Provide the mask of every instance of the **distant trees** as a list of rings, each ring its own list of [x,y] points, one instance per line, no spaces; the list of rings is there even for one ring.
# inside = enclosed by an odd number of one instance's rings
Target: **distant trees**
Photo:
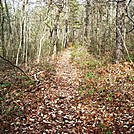
[[[75,0],[39,0],[35,2],[30,1],[26,0],[17,1],[11,0],[4,0],[0,2],[0,32],[0,54],[17,64],[22,63],[30,63],[31,60],[36,59],[38,63],[45,57],[49,55],[55,55],[59,51],[66,47],[69,41],[73,44],[87,45],[89,51],[98,57],[101,58],[105,56],[111,59],[116,57],[117,60],[121,60],[124,57],[130,53],[129,57],[133,58],[132,56],[133,52],[131,51],[134,45],[133,43],[134,41],[133,34],[134,30],[134,10],[133,12],[134,5],[133,1],[129,0],[123,1],[108,1],[104,0],[100,1],[92,0],[85,0],[81,1]]]
[[[103,53],[107,55],[109,52],[112,58],[113,56],[115,60],[119,61],[123,59],[126,55],[126,53],[129,59],[130,59],[129,53],[127,47],[126,42],[129,43],[129,40],[126,40],[127,34],[126,36],[126,31],[127,27],[126,22],[129,18],[130,21],[131,19],[131,24],[133,21],[134,11],[131,10],[131,17],[128,17],[126,10],[127,7],[131,5],[131,9],[134,8],[132,5],[133,2],[130,0],[125,0],[119,1],[121,0],[113,1],[105,1],[85,0],[85,28],[84,35],[86,38],[85,43],[88,44],[89,49],[90,51],[92,50],[96,52],[100,57]],[[132,32],[133,32],[133,26],[129,31]],[[127,14],[128,19],[126,17]],[[128,48],[130,48],[129,45]],[[116,43],[115,41],[116,39]]]
[[[28,33],[28,0],[22,0],[22,4],[20,18],[20,35],[19,33],[20,37],[20,40],[19,45],[17,51],[16,61],[16,65],[18,65],[20,53],[20,49],[22,49],[21,60],[25,62],[26,64],[28,60],[28,43],[29,45],[28,38],[29,38]]]

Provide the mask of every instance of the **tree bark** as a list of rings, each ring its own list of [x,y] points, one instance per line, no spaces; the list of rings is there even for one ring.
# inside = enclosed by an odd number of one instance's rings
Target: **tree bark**
[[[58,42],[58,30],[60,15],[61,13],[63,8],[62,5],[62,1],[59,0],[57,5],[58,9],[57,13],[56,13],[54,25],[53,32],[53,55],[56,55],[57,54]]]
[[[88,37],[88,33],[89,29],[88,30],[89,24],[89,10],[90,4],[90,0],[86,0],[86,12],[85,25],[85,29],[84,36],[87,37]]]
[[[119,2],[118,0],[116,10],[116,60],[119,61],[123,58],[124,46],[123,47],[124,39],[125,25],[125,1]]]
[[[16,65],[18,65],[20,53],[20,49],[22,48],[23,52],[22,51],[23,55],[22,54],[23,58],[22,56],[24,62],[25,60],[26,55],[27,51],[26,53],[27,49],[27,45],[26,47],[27,43],[27,14],[28,6],[27,8],[28,4],[28,0],[23,0],[22,3],[23,1],[22,6],[21,12],[20,27],[20,43],[18,49],[16,60]],[[26,59],[27,61],[27,58]]]
[[[6,50],[5,45],[4,32],[4,23],[5,19],[4,14],[4,9],[2,1],[0,1],[0,16],[1,30],[1,41],[2,45],[1,45],[2,47],[3,57],[7,58],[6,57]]]

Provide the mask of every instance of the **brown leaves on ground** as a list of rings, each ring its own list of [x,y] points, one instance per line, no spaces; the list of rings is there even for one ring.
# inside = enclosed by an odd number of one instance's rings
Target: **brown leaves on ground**
[[[37,65],[30,69],[29,74],[33,77],[34,73],[39,81],[30,80],[26,77],[18,73],[13,78],[13,76],[6,79],[2,78],[0,85],[0,113],[1,111],[0,120],[0,133],[16,133],[51,134],[93,134],[99,134],[103,133],[110,134],[115,134],[122,133],[127,134],[134,133],[134,99],[134,71],[133,67],[130,63],[114,64],[112,65],[110,64],[104,67],[97,68],[94,70],[82,71],[70,62],[71,55],[71,51],[67,49],[59,55],[56,61],[52,61],[44,65]],[[10,75],[14,73],[9,69]]]
[[[80,96],[77,100],[79,104],[78,103],[77,112],[78,110],[81,112],[83,108],[83,112],[82,117],[86,117],[84,127],[88,128],[86,123],[92,119],[93,120],[92,127],[94,126],[94,128],[98,130],[96,131],[100,133],[102,132],[106,132],[110,131],[112,133],[129,133],[127,134],[132,133],[134,132],[134,88],[134,74],[133,65],[126,62],[122,64],[107,65],[107,66],[102,68],[98,68],[87,73],[87,74],[81,85],[78,90],[80,94]]]

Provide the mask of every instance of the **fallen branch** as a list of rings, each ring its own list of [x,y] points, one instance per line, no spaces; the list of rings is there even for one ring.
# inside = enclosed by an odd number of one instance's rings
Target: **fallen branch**
[[[14,67],[21,71],[24,75],[28,77],[29,80],[31,78],[19,67],[13,64],[12,62],[0,55],[0,59],[1,58],[9,63]]]

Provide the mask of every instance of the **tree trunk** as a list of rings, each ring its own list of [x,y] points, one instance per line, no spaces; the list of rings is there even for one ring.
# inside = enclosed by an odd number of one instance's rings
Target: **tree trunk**
[[[4,13],[4,9],[2,1],[0,1],[0,16],[1,30],[0,28],[1,32],[1,40],[2,46],[1,44],[2,47],[3,57],[6,58],[6,51],[5,46],[4,33],[4,19],[5,21]]]
[[[54,25],[53,32],[53,55],[54,57],[57,53],[58,43],[59,38],[58,40],[58,30],[60,15],[61,13],[63,8],[62,5],[62,1],[59,0],[58,3],[57,7],[58,5],[58,10],[56,14]]]
[[[86,12],[85,25],[85,29],[84,36],[87,37],[88,37],[88,33],[89,29],[88,30],[89,24],[89,13],[90,1],[88,0],[86,0]]]
[[[124,47],[123,42],[124,44],[124,39],[125,25],[125,1],[119,2],[118,0],[116,10],[116,60],[119,61],[123,58],[123,53]]]
[[[27,61],[26,54],[28,52],[26,52],[28,48],[27,48],[26,44],[27,46],[27,14],[28,6],[27,8],[28,4],[28,0],[23,0],[21,12],[20,27],[20,43],[18,49],[16,60],[16,65],[18,65],[20,53],[21,47],[23,52],[22,51],[23,56],[22,54],[23,58],[22,56],[23,61],[25,61],[25,57]]]
[[[8,34],[12,34],[12,30],[10,22],[10,17],[8,8],[7,3],[7,1],[5,0],[4,3],[5,1],[5,6],[6,12],[8,23],[9,33]],[[10,36],[11,35],[9,35],[9,36]]]

